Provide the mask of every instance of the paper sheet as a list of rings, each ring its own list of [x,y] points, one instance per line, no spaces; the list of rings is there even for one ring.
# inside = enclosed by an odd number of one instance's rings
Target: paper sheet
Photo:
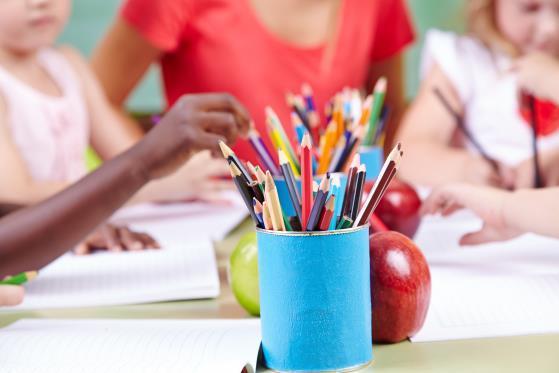
[[[187,373],[228,372],[239,373],[246,364],[255,368],[260,341],[260,324],[258,319],[243,320],[44,320],[35,320],[29,319],[20,321],[0,330],[0,370],[5,373],[22,373],[121,373],[126,372],[167,373],[182,372]]]
[[[219,281],[213,245],[208,241],[174,240],[165,237],[163,249],[157,250],[149,250],[138,252],[104,253],[82,256],[67,254],[43,269],[37,278],[26,285],[26,295],[23,303],[19,306],[6,308],[6,310],[98,306],[130,304],[174,300],[207,298],[219,296]],[[174,226],[168,222],[167,226],[170,230]]]
[[[429,218],[424,220],[415,240],[424,252],[430,265],[432,280],[432,298],[426,321],[422,329],[411,341],[417,342],[505,336],[559,332],[559,240],[528,234],[508,242],[488,244],[477,247],[459,248],[457,241],[462,234],[476,230],[481,226],[481,221],[463,213],[447,220],[440,218]]]
[[[145,229],[146,223],[153,228],[153,223],[157,222],[163,237],[171,231],[164,228],[166,220],[182,219],[184,223],[181,228],[182,237],[189,237],[193,236],[199,239],[206,238],[216,240],[223,240],[227,234],[242,222],[248,216],[248,212],[238,193],[232,192],[222,192],[219,200],[212,203],[202,202],[197,202],[162,204],[149,203],[130,206],[117,211],[110,220],[118,223],[125,223],[136,229]]]

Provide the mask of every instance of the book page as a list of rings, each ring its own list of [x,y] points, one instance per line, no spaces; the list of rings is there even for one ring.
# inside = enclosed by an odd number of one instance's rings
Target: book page
[[[424,252],[430,265],[432,284],[431,302],[426,321],[422,329],[411,341],[417,342],[520,335],[559,332],[559,255],[559,240],[528,234],[507,242],[486,244],[480,246],[458,247],[458,238],[465,233],[479,229],[481,221],[472,217],[466,219],[462,216],[446,220],[439,218],[428,218],[424,220],[415,241]]]
[[[2,372],[9,373],[23,372],[28,373],[120,373],[124,372],[151,373],[205,373],[210,372],[239,373],[247,363],[251,372],[255,368],[260,342],[260,324],[258,319],[236,320],[61,320],[28,319],[19,321],[0,330],[0,364]]]
[[[162,249],[133,252],[124,252],[114,253],[102,252],[84,256],[79,256],[69,253],[42,269],[37,278],[25,285],[26,295],[22,304],[18,306],[4,308],[4,310],[79,307],[117,305],[176,300],[208,298],[219,296],[219,281],[213,245],[208,241],[195,241],[191,238],[186,237],[173,243],[167,239]]]
[[[228,233],[236,227],[248,217],[248,212],[238,193],[232,192],[223,192],[219,194],[219,199],[211,203],[200,201],[181,203],[152,203],[140,204],[126,207],[117,211],[110,220],[114,222],[127,224],[136,229],[146,229],[146,223],[150,229],[154,227],[153,223],[158,223],[160,233],[164,236],[169,234],[173,235],[173,231],[165,228],[165,221],[179,219],[184,221],[180,231],[183,237],[194,236],[201,239],[223,240]]]

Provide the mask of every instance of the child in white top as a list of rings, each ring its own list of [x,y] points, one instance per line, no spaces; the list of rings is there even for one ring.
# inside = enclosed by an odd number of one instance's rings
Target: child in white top
[[[419,93],[403,120],[399,138],[406,146],[407,156],[401,170],[403,177],[413,182],[430,186],[456,181],[510,188],[531,187],[534,175],[531,121],[520,115],[520,91],[532,93],[541,102],[559,97],[559,0],[468,0],[470,35],[463,35],[431,30],[427,35],[422,64],[423,79]],[[559,170],[555,165],[559,158],[559,113],[554,119],[544,123],[538,123],[537,143],[540,169],[546,185],[559,185]],[[435,88],[439,89],[455,110],[462,116],[465,126],[487,154],[500,165],[496,169],[484,159],[458,129],[455,120],[433,92]]]
[[[79,54],[68,48],[56,48],[52,46],[67,21],[70,11],[70,0],[2,0],[0,4],[0,168],[2,172],[0,179],[0,202],[25,205],[35,203],[63,189],[85,174],[84,157],[87,146],[91,144],[103,159],[112,158],[140,140],[142,134],[136,125],[115,126],[114,122],[123,120],[110,106],[89,67]],[[224,162],[211,159],[208,153],[202,153],[184,166],[174,175],[149,185],[136,195],[135,200],[167,200],[191,198],[223,187],[224,183],[211,180],[211,176],[222,175],[228,171]],[[130,238],[129,232],[105,228],[102,235],[106,236],[110,231],[112,236]],[[133,239],[128,248],[141,248],[142,242]],[[114,250],[122,249],[121,243],[110,244]]]

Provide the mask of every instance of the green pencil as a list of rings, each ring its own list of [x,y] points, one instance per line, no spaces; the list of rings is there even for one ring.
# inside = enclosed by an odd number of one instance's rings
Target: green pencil
[[[37,275],[38,273],[35,271],[29,271],[31,272],[26,272],[6,278],[5,280],[0,281],[0,285],[22,285],[29,281],[33,280]]]
[[[364,145],[371,146],[373,145],[373,140],[378,122],[379,117],[383,107],[385,98],[387,85],[387,81],[385,77],[380,77],[376,84],[375,83],[374,92],[368,127],[364,141]]]

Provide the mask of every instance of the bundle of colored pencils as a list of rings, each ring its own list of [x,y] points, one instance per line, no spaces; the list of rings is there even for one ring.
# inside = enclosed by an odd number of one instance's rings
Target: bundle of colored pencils
[[[281,149],[277,152],[280,163],[279,168],[288,190],[289,200],[295,212],[295,216],[287,216],[280,201],[272,173],[249,163],[245,166],[227,145],[220,143],[223,154],[228,161],[233,179],[255,224],[260,228],[277,231],[323,231],[361,226],[366,225],[398,169],[403,152],[399,143],[390,153],[373,188],[363,204],[362,200],[366,171],[365,165],[361,164],[359,154],[354,155],[348,170],[348,179],[345,191],[341,191],[339,175],[330,175],[329,171],[322,177],[319,185],[315,186],[312,162],[313,154],[313,147],[310,133],[305,133],[302,139],[300,157],[296,159],[300,170],[301,186],[299,191],[295,182],[295,171],[288,154]]]
[[[311,144],[314,146],[311,160],[314,173],[321,175],[348,170],[350,162],[360,145],[368,146],[379,145],[383,140],[383,135],[389,111],[384,105],[387,83],[386,78],[380,78],[376,84],[373,93],[364,99],[357,90],[347,88],[335,95],[325,109],[325,121],[322,123],[316,107],[312,89],[308,84],[302,85],[301,95],[287,94],[287,102],[292,111],[291,118],[292,125],[300,144],[307,133],[310,137]],[[286,133],[284,126],[272,108],[266,107],[266,114],[267,131],[276,152],[282,150],[295,177],[300,177],[301,167],[299,160],[301,149],[294,148]],[[265,167],[275,176],[281,176],[280,165],[275,161],[271,151],[267,148],[260,134],[253,126],[249,135],[250,142]]]

